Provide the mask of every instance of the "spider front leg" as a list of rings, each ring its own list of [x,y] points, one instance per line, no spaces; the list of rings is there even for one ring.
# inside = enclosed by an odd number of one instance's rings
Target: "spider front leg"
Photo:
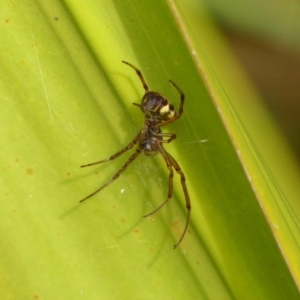
[[[185,182],[185,177],[180,167],[174,158],[161,146],[160,145],[158,151],[162,154],[165,161],[169,170],[169,185],[168,194],[166,199],[163,203],[150,213],[144,216],[144,217],[148,217],[152,215],[158,211],[165,205],[168,203],[171,198],[173,194],[173,166],[176,171],[181,177],[181,182],[185,196],[186,202],[186,207],[188,211],[187,216],[186,224],[179,240],[174,246],[174,249],[178,247],[178,246],[182,241],[186,233],[189,224],[190,218],[191,207],[189,195],[187,189]]]
[[[190,198],[188,192],[185,181],[185,176],[181,169],[179,165],[173,157],[161,146],[160,146],[158,150],[163,156],[169,170],[169,185],[168,194],[166,200],[158,207],[155,210],[148,214],[143,217],[148,217],[152,215],[162,208],[165,204],[166,205],[171,198],[173,194],[173,167],[180,176],[181,178],[181,183],[184,193],[186,202],[187,214],[186,224],[179,240],[173,247],[175,250],[182,241],[187,231],[190,220],[191,208]]]
[[[144,216],[144,217],[148,217],[154,214],[158,211],[165,205],[166,205],[169,200],[171,199],[173,192],[173,170],[172,165],[168,157],[168,154],[161,145],[160,145],[158,150],[163,156],[167,165],[167,167],[169,170],[169,185],[167,197],[165,201],[153,211],[145,215]]]
[[[95,162],[80,166],[81,168],[86,167],[92,166],[98,164],[112,160],[116,159],[118,157],[124,153],[132,148],[139,140],[141,133],[139,133],[132,141],[131,143],[130,143],[125,147],[121,150],[111,156],[110,157],[100,161]]]
[[[112,178],[99,188],[92,193],[87,196],[78,202],[80,202],[80,203],[88,199],[96,194],[106,187],[118,178],[126,169],[138,156],[141,152],[141,150],[139,147],[136,151],[128,160],[121,168]]]
[[[127,162],[111,179],[98,189],[81,200],[78,202],[82,202],[86,200],[102,190],[104,188],[117,179],[135,158],[140,154],[141,150],[142,149],[138,148],[135,153],[131,156]],[[122,154],[129,150],[138,142],[140,138],[141,132],[133,139],[134,140],[130,143],[124,148],[118,152],[106,159],[96,162],[80,166],[83,167],[87,167],[91,166],[105,162],[116,159],[118,157]]]
[[[175,169],[178,174],[180,175],[181,179],[181,183],[184,193],[185,196],[187,213],[186,222],[183,232],[178,242],[174,246],[174,250],[180,244],[184,237],[187,231],[190,220],[191,208],[191,204],[190,199],[186,185],[185,175],[184,174],[176,160],[168,153],[168,157],[172,165]]]

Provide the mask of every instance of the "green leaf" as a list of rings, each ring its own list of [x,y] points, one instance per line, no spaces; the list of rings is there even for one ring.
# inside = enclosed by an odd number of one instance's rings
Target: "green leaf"
[[[2,299],[165,299],[296,299],[299,295],[296,284],[298,262],[291,262],[286,255],[282,234],[286,237],[295,254],[298,250],[299,229],[291,211],[283,211],[284,216],[279,218],[282,233],[275,233],[272,215],[266,210],[265,201],[279,205],[273,212],[278,213],[285,199],[256,149],[255,143],[225,93],[214,69],[206,68],[203,51],[199,50],[196,40],[189,39],[194,31],[187,31],[188,26],[172,3],[148,1],[86,1],[82,3],[74,1],[30,1],[14,2],[4,0],[0,14],[2,22],[1,38],[1,141],[2,145],[1,162],[1,257]],[[175,132],[178,138],[164,147],[177,159],[185,174],[192,204],[192,215],[189,230],[178,250],[171,249],[182,233],[186,218],[185,202],[178,174],[174,176],[174,196],[166,206],[149,218],[142,218],[165,200],[168,187],[168,171],[162,158],[141,156],[113,184],[82,204],[77,203],[110,179],[127,160],[129,153],[113,161],[83,169],[79,166],[103,159],[127,146],[143,126],[143,115],[133,102],[139,103],[144,92],[138,77],[132,69],[120,62],[129,61],[141,70],[150,88],[163,94],[178,108],[180,101],[178,93],[168,82],[170,78],[184,91],[186,98],[183,116],[174,124],[162,128],[164,132]],[[211,33],[210,39],[219,37],[207,19],[205,31]],[[197,52],[193,57],[192,44]],[[205,73],[200,72],[200,61]]]

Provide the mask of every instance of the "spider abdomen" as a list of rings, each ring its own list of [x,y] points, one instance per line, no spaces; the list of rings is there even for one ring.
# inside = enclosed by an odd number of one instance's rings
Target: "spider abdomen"
[[[140,106],[145,115],[149,116],[155,119],[156,120],[168,120],[174,117],[175,113],[175,110],[173,104],[171,103],[159,93],[150,91],[145,94],[142,99],[142,103]]]

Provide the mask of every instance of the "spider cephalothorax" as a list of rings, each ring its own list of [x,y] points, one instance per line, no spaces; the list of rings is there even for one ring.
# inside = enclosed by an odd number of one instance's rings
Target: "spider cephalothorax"
[[[152,156],[160,153],[163,157],[169,170],[169,185],[167,197],[163,203],[150,213],[146,214],[144,217],[150,216],[157,212],[161,208],[171,199],[173,192],[173,168],[181,176],[181,183],[185,197],[186,202],[187,214],[186,224],[179,240],[174,246],[175,249],[180,244],[184,237],[187,230],[190,218],[191,208],[190,200],[185,181],[185,176],[176,160],[163,148],[163,143],[169,143],[176,138],[176,135],[172,133],[162,133],[160,128],[177,120],[183,114],[184,94],[174,82],[170,80],[170,82],[177,90],[180,94],[181,101],[178,114],[176,113],[173,104],[159,93],[158,92],[150,91],[140,70],[131,64],[125,61],[122,62],[126,64],[134,69],[142,82],[145,92],[144,96],[142,98],[141,104],[133,104],[140,107],[145,116],[144,126],[130,144],[118,152],[106,159],[81,166],[82,167],[86,167],[113,160],[132,148],[137,144],[139,144],[135,152],[114,176],[107,182],[95,191],[79,201],[82,202],[99,192],[119,177],[125,170],[138,156],[142,151],[148,156]]]

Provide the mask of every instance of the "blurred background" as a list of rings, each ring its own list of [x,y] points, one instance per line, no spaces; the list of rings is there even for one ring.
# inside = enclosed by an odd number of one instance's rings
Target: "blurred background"
[[[288,0],[254,0],[250,1],[246,0],[203,0],[207,9],[213,16],[214,20],[222,31],[230,46],[233,53],[245,69],[248,75],[255,85],[265,102],[265,104],[276,120],[295,153],[300,163],[300,136],[299,132],[300,124],[300,7],[300,1]]]

